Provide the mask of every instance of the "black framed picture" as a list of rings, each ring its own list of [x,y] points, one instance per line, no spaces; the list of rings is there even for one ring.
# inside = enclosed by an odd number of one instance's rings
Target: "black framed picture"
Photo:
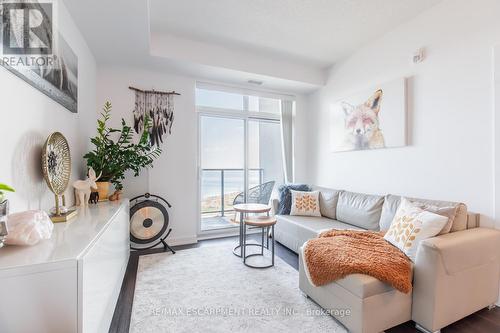
[[[78,96],[78,57],[58,31],[54,31],[53,23],[54,11],[54,3],[22,2],[10,2],[1,4],[2,18],[2,50],[1,65],[72,112],[77,114]]]

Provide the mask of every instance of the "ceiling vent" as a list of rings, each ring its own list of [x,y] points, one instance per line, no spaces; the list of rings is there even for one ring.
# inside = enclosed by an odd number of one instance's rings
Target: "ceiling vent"
[[[259,86],[263,84],[263,81],[255,80],[250,80],[246,81],[250,84],[257,85],[259,85]]]

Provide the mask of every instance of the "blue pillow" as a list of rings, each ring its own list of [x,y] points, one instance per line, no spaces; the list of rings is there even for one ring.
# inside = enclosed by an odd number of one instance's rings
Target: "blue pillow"
[[[289,215],[291,210],[291,194],[290,190],[303,191],[312,191],[308,184],[285,184],[280,186],[278,190],[279,192],[279,203],[277,215]]]

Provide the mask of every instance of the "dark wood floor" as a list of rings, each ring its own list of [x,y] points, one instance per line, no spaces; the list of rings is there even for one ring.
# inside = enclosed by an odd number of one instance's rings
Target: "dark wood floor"
[[[109,332],[112,333],[120,333],[129,331],[131,313],[134,295],[139,256],[144,255],[163,252],[163,249],[152,249],[139,252],[131,252],[130,257],[113,317]],[[442,333],[500,333],[500,308],[498,307],[491,310],[483,309],[465,318],[442,329]],[[237,237],[231,237],[201,241],[196,244],[173,247],[175,251],[206,246],[216,244],[227,244],[229,249],[237,241]],[[276,242],[276,255],[293,267],[298,271],[298,255],[292,251]],[[412,321],[409,321],[385,332],[392,333],[410,333],[419,332]]]

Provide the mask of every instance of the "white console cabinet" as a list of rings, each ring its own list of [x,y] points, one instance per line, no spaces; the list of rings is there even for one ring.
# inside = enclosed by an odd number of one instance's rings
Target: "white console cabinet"
[[[51,239],[43,241],[33,247],[6,246],[0,249],[0,332],[5,333],[43,332],[52,333],[65,333],[78,332],[93,333],[108,332],[129,256],[129,204],[127,200],[117,202],[105,202],[79,209],[79,215],[67,223],[56,223]]]

